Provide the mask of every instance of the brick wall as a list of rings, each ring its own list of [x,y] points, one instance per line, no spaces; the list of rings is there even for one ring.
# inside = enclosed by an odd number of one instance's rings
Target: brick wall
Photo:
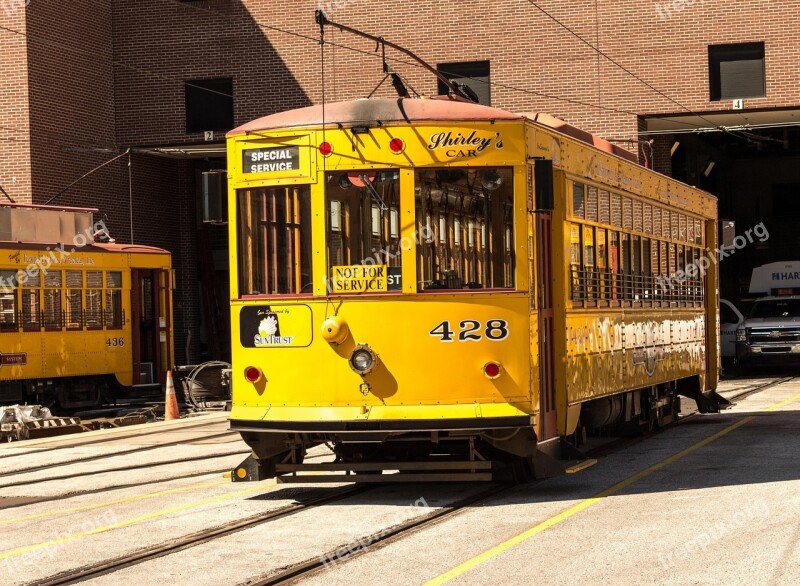
[[[0,4],[0,25],[28,34],[27,38],[0,29],[0,184],[21,201],[44,202],[80,176],[128,148],[202,143],[203,136],[185,132],[184,81],[194,79],[233,77],[235,123],[322,100],[322,72],[314,8],[326,5],[330,18],[399,43],[432,64],[479,60],[491,61],[492,105],[518,112],[544,111],[606,138],[635,139],[645,115],[729,111],[729,102],[709,102],[707,51],[708,44],[765,41],[768,98],[746,101],[747,108],[798,107],[800,48],[794,36],[800,24],[797,1],[750,0],[747,7],[721,0],[682,2],[643,0],[536,0],[540,6],[668,97],[660,94],[604,59],[525,0],[462,1],[416,0],[393,2],[370,0],[212,0],[185,2],[178,0],[77,0],[68,4],[54,0],[34,0],[27,9],[5,13]],[[199,355],[196,230],[196,181],[193,163],[137,154],[132,157],[130,194],[127,159],[117,161],[68,190],[59,203],[100,207],[118,241],[134,240],[171,249],[179,281],[175,297],[176,355],[183,360],[185,339],[192,330],[191,356]],[[382,78],[380,58],[372,42],[326,28],[325,54],[325,99],[330,101],[366,97]],[[436,94],[436,78],[390,50],[390,63],[419,93]],[[654,140],[652,167],[663,172],[670,171],[669,140]],[[375,95],[394,95],[388,82]],[[643,153],[636,141],[620,145]]]
[[[31,186],[30,167],[27,54],[25,37],[5,30],[0,30],[0,184],[10,196],[20,203],[29,203]],[[0,26],[6,27],[14,31],[25,33],[25,9],[12,9],[10,4],[0,5]],[[0,195],[0,201],[8,201],[4,196]]]
[[[451,3],[429,0],[378,2],[374,0],[300,0],[291,3],[261,0],[144,0],[122,3],[80,0],[68,6],[54,0],[37,0],[26,9],[0,15],[4,24],[29,33],[28,41],[2,30],[3,99],[1,185],[42,202],[72,180],[127,147],[198,142],[203,137],[185,132],[183,81],[190,79],[233,77],[236,124],[269,113],[322,100],[321,67],[313,10],[320,5],[328,7],[329,17],[408,46],[431,63],[490,59],[493,104],[514,111],[545,111],[602,136],[626,139],[636,135],[641,114],[725,111],[730,104],[708,101],[707,44],[753,41],[765,41],[768,98],[747,101],[747,107],[768,108],[798,106],[800,44],[793,38],[800,22],[795,3],[751,0],[747,10],[725,1],[541,0],[537,4],[669,97],[664,97],[607,61],[525,0],[470,1]],[[374,43],[328,29],[325,37],[341,47],[326,46],[326,99],[335,100],[366,96],[382,77]],[[110,166],[71,190],[61,201],[74,204],[88,199],[109,206],[127,186],[126,168],[123,164]],[[428,95],[436,92],[436,79],[412,64],[389,61],[417,90]],[[28,83],[31,90],[31,157],[26,157]],[[112,214],[118,231],[129,232],[123,214]],[[29,179],[28,166],[32,156],[33,180]],[[377,94],[391,95],[388,84]]]
[[[296,73],[288,69],[268,38],[254,23],[242,3],[230,0],[183,3],[171,0],[139,0],[135,2],[116,3],[114,12],[115,52],[118,61],[136,66],[116,68],[118,140],[123,144],[149,145],[190,143],[204,140],[201,133],[187,134],[185,127],[184,82],[188,80],[232,77],[234,87],[235,119],[238,124],[269,113],[310,104],[309,98],[294,78]],[[269,5],[272,14],[279,5],[281,11],[295,11],[294,3],[260,2]]]
[[[33,202],[44,203],[84,174],[118,154],[115,136],[113,69],[113,37],[110,0],[79,0],[66,5],[55,0],[37,0],[27,7],[27,41],[31,128],[31,162]],[[115,233],[126,231],[128,214],[122,215],[116,212],[116,202],[125,182],[125,168],[123,162],[107,167],[83,180],[57,199],[57,203],[68,205],[88,205],[97,207],[109,215],[110,225]]]

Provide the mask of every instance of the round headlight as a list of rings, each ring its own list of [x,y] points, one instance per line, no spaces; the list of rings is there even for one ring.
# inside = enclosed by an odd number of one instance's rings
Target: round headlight
[[[373,350],[366,345],[358,345],[351,353],[349,360],[350,367],[356,372],[363,376],[373,371],[377,363],[377,356]]]

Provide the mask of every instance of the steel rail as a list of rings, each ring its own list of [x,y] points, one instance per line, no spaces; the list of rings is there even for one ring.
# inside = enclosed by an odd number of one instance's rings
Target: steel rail
[[[470,497],[433,513],[413,519],[390,530],[371,535],[310,560],[296,564],[278,573],[247,582],[248,586],[273,586],[279,584],[290,584],[307,577],[326,565],[326,560],[343,561],[367,552],[368,548],[363,545],[365,541],[372,545],[379,543],[388,543],[401,536],[414,533],[436,521],[456,515],[473,505],[495,497],[513,488],[515,484],[492,489],[474,497]],[[588,456],[594,457],[619,451],[633,444],[653,436],[652,432],[633,440],[628,438],[595,448],[588,452]],[[731,402],[735,401],[791,380],[796,377],[786,377],[747,389],[730,397]],[[694,413],[677,420],[675,425],[698,413]],[[540,480],[528,484],[535,485],[544,481]],[[673,424],[655,432],[669,429]]]
[[[119,440],[160,434],[161,433],[169,433],[176,430],[180,431],[222,423],[226,423],[226,420],[215,420],[172,427],[165,429],[159,429],[141,432],[131,432],[126,434],[112,435],[101,438],[89,438],[89,441],[81,442],[69,445],[64,445],[42,448],[40,449],[34,446],[18,445],[14,443],[4,444],[5,449],[14,450],[30,450],[25,452],[9,453],[0,453],[0,459],[10,458],[36,454],[37,455],[61,449],[80,447]],[[89,434],[94,433],[91,431],[52,437],[52,442],[59,442],[69,440],[78,440],[82,437],[84,433]],[[97,430],[100,431],[111,431],[109,430]],[[113,428],[116,429],[125,429],[123,428]]]
[[[392,528],[369,535],[356,541],[327,552],[316,558],[293,565],[278,573],[247,582],[248,586],[269,586],[280,584],[289,583],[325,566],[325,560],[336,560],[337,563],[368,551],[371,546],[381,543],[389,543],[404,536],[421,530],[436,522],[452,517],[467,510],[471,507],[498,496],[518,486],[514,484],[504,484],[499,486],[495,486],[478,494],[460,500],[431,513],[414,518]],[[364,541],[368,542],[369,546],[364,546]],[[538,481],[530,484],[537,484],[543,481]]]
[[[38,581],[30,582],[28,586],[58,586],[80,582],[92,577],[96,577],[205,543],[209,541],[266,523],[297,514],[302,511],[347,498],[374,488],[362,486],[352,486],[309,502],[290,505],[271,511],[221,525],[212,529],[203,530],[165,543],[149,547],[99,563],[91,564],[63,572]]]
[[[189,443],[195,440],[188,440],[184,439],[158,444],[142,446],[134,449],[120,451],[108,454],[95,455],[48,464],[4,472],[0,473],[0,478],[10,476],[16,476],[27,473],[80,463],[89,462],[109,458],[147,451]],[[237,432],[229,431],[219,433],[197,438],[199,440],[204,440],[230,436],[238,436]]]
[[[208,460],[239,455],[250,454],[251,449],[232,452],[173,459],[159,462],[150,462],[105,469],[80,472],[72,474],[25,480],[18,481],[5,484],[0,484],[0,489],[36,484],[60,480],[64,480],[78,478],[85,476],[94,476],[114,472],[123,472],[153,468],[158,466],[180,464],[186,462],[191,462]]]

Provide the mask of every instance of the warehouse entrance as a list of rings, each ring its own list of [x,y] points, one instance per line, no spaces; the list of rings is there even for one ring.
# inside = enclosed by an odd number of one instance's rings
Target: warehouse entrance
[[[800,259],[800,130],[800,110],[771,110],[760,112],[741,111],[697,116],[668,116],[644,119],[646,128],[641,138],[654,140],[655,168],[682,181],[708,191],[719,198],[719,219],[735,221],[735,232],[728,236],[756,234],[755,238],[747,238],[745,244],[734,249],[720,262],[720,285],[722,297],[736,301],[747,296],[752,267],[769,263]]]

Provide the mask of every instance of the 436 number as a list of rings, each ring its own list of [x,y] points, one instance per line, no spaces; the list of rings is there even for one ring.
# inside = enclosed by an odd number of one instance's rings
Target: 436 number
[[[121,338],[108,338],[106,341],[106,346],[109,347],[120,347],[124,346],[124,342],[125,342],[124,338],[119,337]]]
[[[432,329],[429,333],[431,336],[439,338],[441,342],[453,342],[456,338],[456,334],[458,342],[475,341],[480,341],[484,336],[491,341],[500,341],[506,339],[509,333],[507,320],[493,319],[487,321],[485,325],[479,321],[473,320],[464,320],[458,323],[459,330],[457,334],[452,328],[449,320],[445,320]]]

